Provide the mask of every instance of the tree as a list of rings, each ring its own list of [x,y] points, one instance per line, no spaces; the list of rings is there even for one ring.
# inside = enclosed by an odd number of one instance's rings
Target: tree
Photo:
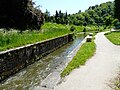
[[[114,17],[118,19],[120,22],[120,0],[115,0],[115,4],[114,13]]]
[[[59,15],[57,10],[56,9],[55,19],[56,23],[60,22],[58,20]]]
[[[66,13],[62,13],[60,9],[59,13],[57,10],[55,16],[54,18],[54,16],[51,18],[55,19],[51,21],[53,22],[53,21],[55,22],[56,20],[56,23],[65,24],[69,24],[80,25],[84,25],[86,23],[88,25],[95,25],[97,24],[102,25],[106,25],[104,24],[108,25],[111,25],[111,22],[109,21],[113,21],[110,19],[113,19],[114,15],[114,3],[112,2],[105,2],[107,3],[103,3],[99,5],[91,6],[84,12],[81,12],[81,10],[78,11],[78,13],[72,14],[67,14],[67,11]],[[106,17],[110,15],[112,17],[108,18],[110,17]]]
[[[18,29],[22,32],[23,30],[30,29],[40,29],[40,28],[44,21],[44,16],[40,9],[36,8],[33,7],[33,4],[32,0],[0,0],[0,28],[13,28]]]
[[[81,10],[79,10],[78,13],[81,14]]]
[[[50,21],[50,13],[46,8],[45,14],[44,12],[45,16],[45,21],[48,22]]]
[[[70,30],[72,33],[75,29],[75,27],[73,26],[71,26]]]
[[[59,22],[58,23],[64,24],[64,15],[61,11],[60,9],[59,14]]]
[[[86,30],[86,27],[84,27],[83,31],[85,34]]]
[[[64,24],[66,24],[67,26],[68,22],[68,15],[66,10],[66,13],[64,15]]]
[[[85,28],[87,26],[87,22],[84,22],[83,25]]]
[[[120,23],[118,19],[114,19],[112,22],[112,23],[115,27],[119,27]]]
[[[105,17],[105,21],[104,22],[106,26],[108,26],[112,25],[113,17],[112,19],[111,15]]]
[[[95,12],[94,10],[89,10],[88,13],[92,18]]]

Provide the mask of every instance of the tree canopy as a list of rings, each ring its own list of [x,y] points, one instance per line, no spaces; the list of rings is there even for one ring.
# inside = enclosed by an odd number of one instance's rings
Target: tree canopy
[[[67,12],[65,13],[60,12],[62,11],[56,11],[55,15],[51,16],[49,16],[50,19],[46,21],[52,22],[64,24],[68,24],[81,25],[87,24],[88,25],[104,25],[108,26],[112,24],[111,23],[114,17],[114,2],[105,2],[107,3],[103,3],[99,5],[91,6],[86,10],[84,11],[86,12],[81,12],[81,10],[78,11],[78,13],[72,14],[67,14]]]
[[[114,13],[115,11],[114,17],[118,19],[120,22],[120,0],[115,0],[115,4]]]
[[[0,28],[14,28],[22,30],[29,29],[40,29],[41,25],[42,23],[43,25],[44,18],[42,13],[41,10],[38,9],[33,7],[33,3],[32,0],[1,0],[0,3]]]

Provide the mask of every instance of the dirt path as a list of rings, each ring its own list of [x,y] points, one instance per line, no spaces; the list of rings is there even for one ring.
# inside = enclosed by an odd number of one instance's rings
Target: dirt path
[[[55,87],[55,90],[111,90],[111,89],[108,85],[110,79],[113,79],[117,74],[118,69],[119,71],[120,61],[120,46],[116,46],[114,45],[105,37],[103,31],[102,33],[98,33],[96,36],[95,42],[96,44],[96,52],[94,56],[86,62],[86,64],[75,70],[68,76],[65,79],[65,81]]]

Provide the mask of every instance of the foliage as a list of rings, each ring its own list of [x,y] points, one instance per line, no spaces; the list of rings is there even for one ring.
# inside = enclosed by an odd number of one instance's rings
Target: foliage
[[[1,0],[0,3],[0,28],[13,28],[21,30],[22,33],[22,30],[31,29],[35,29],[40,30],[40,28],[43,23],[44,19],[43,14],[40,9],[36,8],[33,7],[33,3],[32,0]]]
[[[85,29],[84,27],[83,32],[86,32],[86,28]]]
[[[84,64],[85,64],[86,60],[92,56],[93,56],[93,55],[95,51],[95,43],[93,42],[87,42],[83,44],[80,49],[77,53],[75,57],[73,59],[64,70],[61,74],[62,77],[64,77],[69,74],[72,70],[79,67]]]
[[[75,29],[75,26],[71,26],[70,30],[72,33]]]
[[[106,36],[112,43],[116,45],[120,45],[120,32],[114,32],[106,34]]]
[[[103,3],[99,5],[91,6],[84,12],[81,12],[81,10],[77,11],[79,12],[75,14],[67,14],[67,11],[66,13],[62,13],[60,9],[59,13],[57,10],[54,17],[54,15],[49,17],[52,18],[48,21],[51,22],[65,24],[73,24],[79,26],[95,25],[102,26],[102,25],[109,26],[113,24],[111,22],[115,19],[113,18],[114,16],[114,3],[112,2],[105,2],[107,3]]]
[[[107,15],[109,16],[106,16],[104,22],[106,26],[111,26],[114,19],[111,15]]]
[[[66,34],[70,33],[72,31],[78,32],[82,32],[84,28],[84,26],[67,25],[53,23],[46,23],[41,27],[41,31],[37,31],[33,30],[34,31],[29,31],[27,30],[22,33],[22,34],[17,31],[18,30],[14,30],[6,31],[5,29],[1,29],[0,32],[0,51],[6,50],[12,48],[13,48],[24,45],[28,44],[33,43],[44,40],[56,37]],[[96,31],[96,30],[98,27],[96,26],[87,26],[86,28],[86,32]],[[101,29],[103,29],[103,27],[99,27]],[[73,28],[72,30],[70,29]]]
[[[70,33],[69,27],[68,26],[59,24],[45,23],[46,24],[42,26],[42,31],[24,31],[22,34],[15,30],[10,31],[6,31],[2,30],[0,32],[0,51],[6,50],[12,48],[13,48],[24,45],[33,43],[48,39],[64,35]]]
[[[45,21],[48,22],[50,21],[50,13],[46,8],[46,12],[44,13]]]
[[[118,19],[120,22],[120,0],[116,0],[113,2],[115,2],[114,15],[114,17]]]
[[[112,21],[113,27],[114,25],[116,29],[117,28],[120,26],[120,23],[118,19],[115,19]]]

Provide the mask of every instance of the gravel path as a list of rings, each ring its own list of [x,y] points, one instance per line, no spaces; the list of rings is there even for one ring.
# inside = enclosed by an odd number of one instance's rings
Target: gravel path
[[[102,33],[98,33],[96,36],[95,42],[96,44],[96,52],[94,56],[90,59],[87,61],[85,65],[80,67],[80,68],[74,70],[71,74],[67,76],[63,82],[55,87],[55,90],[111,90],[111,88],[107,85],[109,84],[111,79],[112,79],[116,76],[119,69],[120,63],[120,46],[113,45],[104,35],[103,31]]]

